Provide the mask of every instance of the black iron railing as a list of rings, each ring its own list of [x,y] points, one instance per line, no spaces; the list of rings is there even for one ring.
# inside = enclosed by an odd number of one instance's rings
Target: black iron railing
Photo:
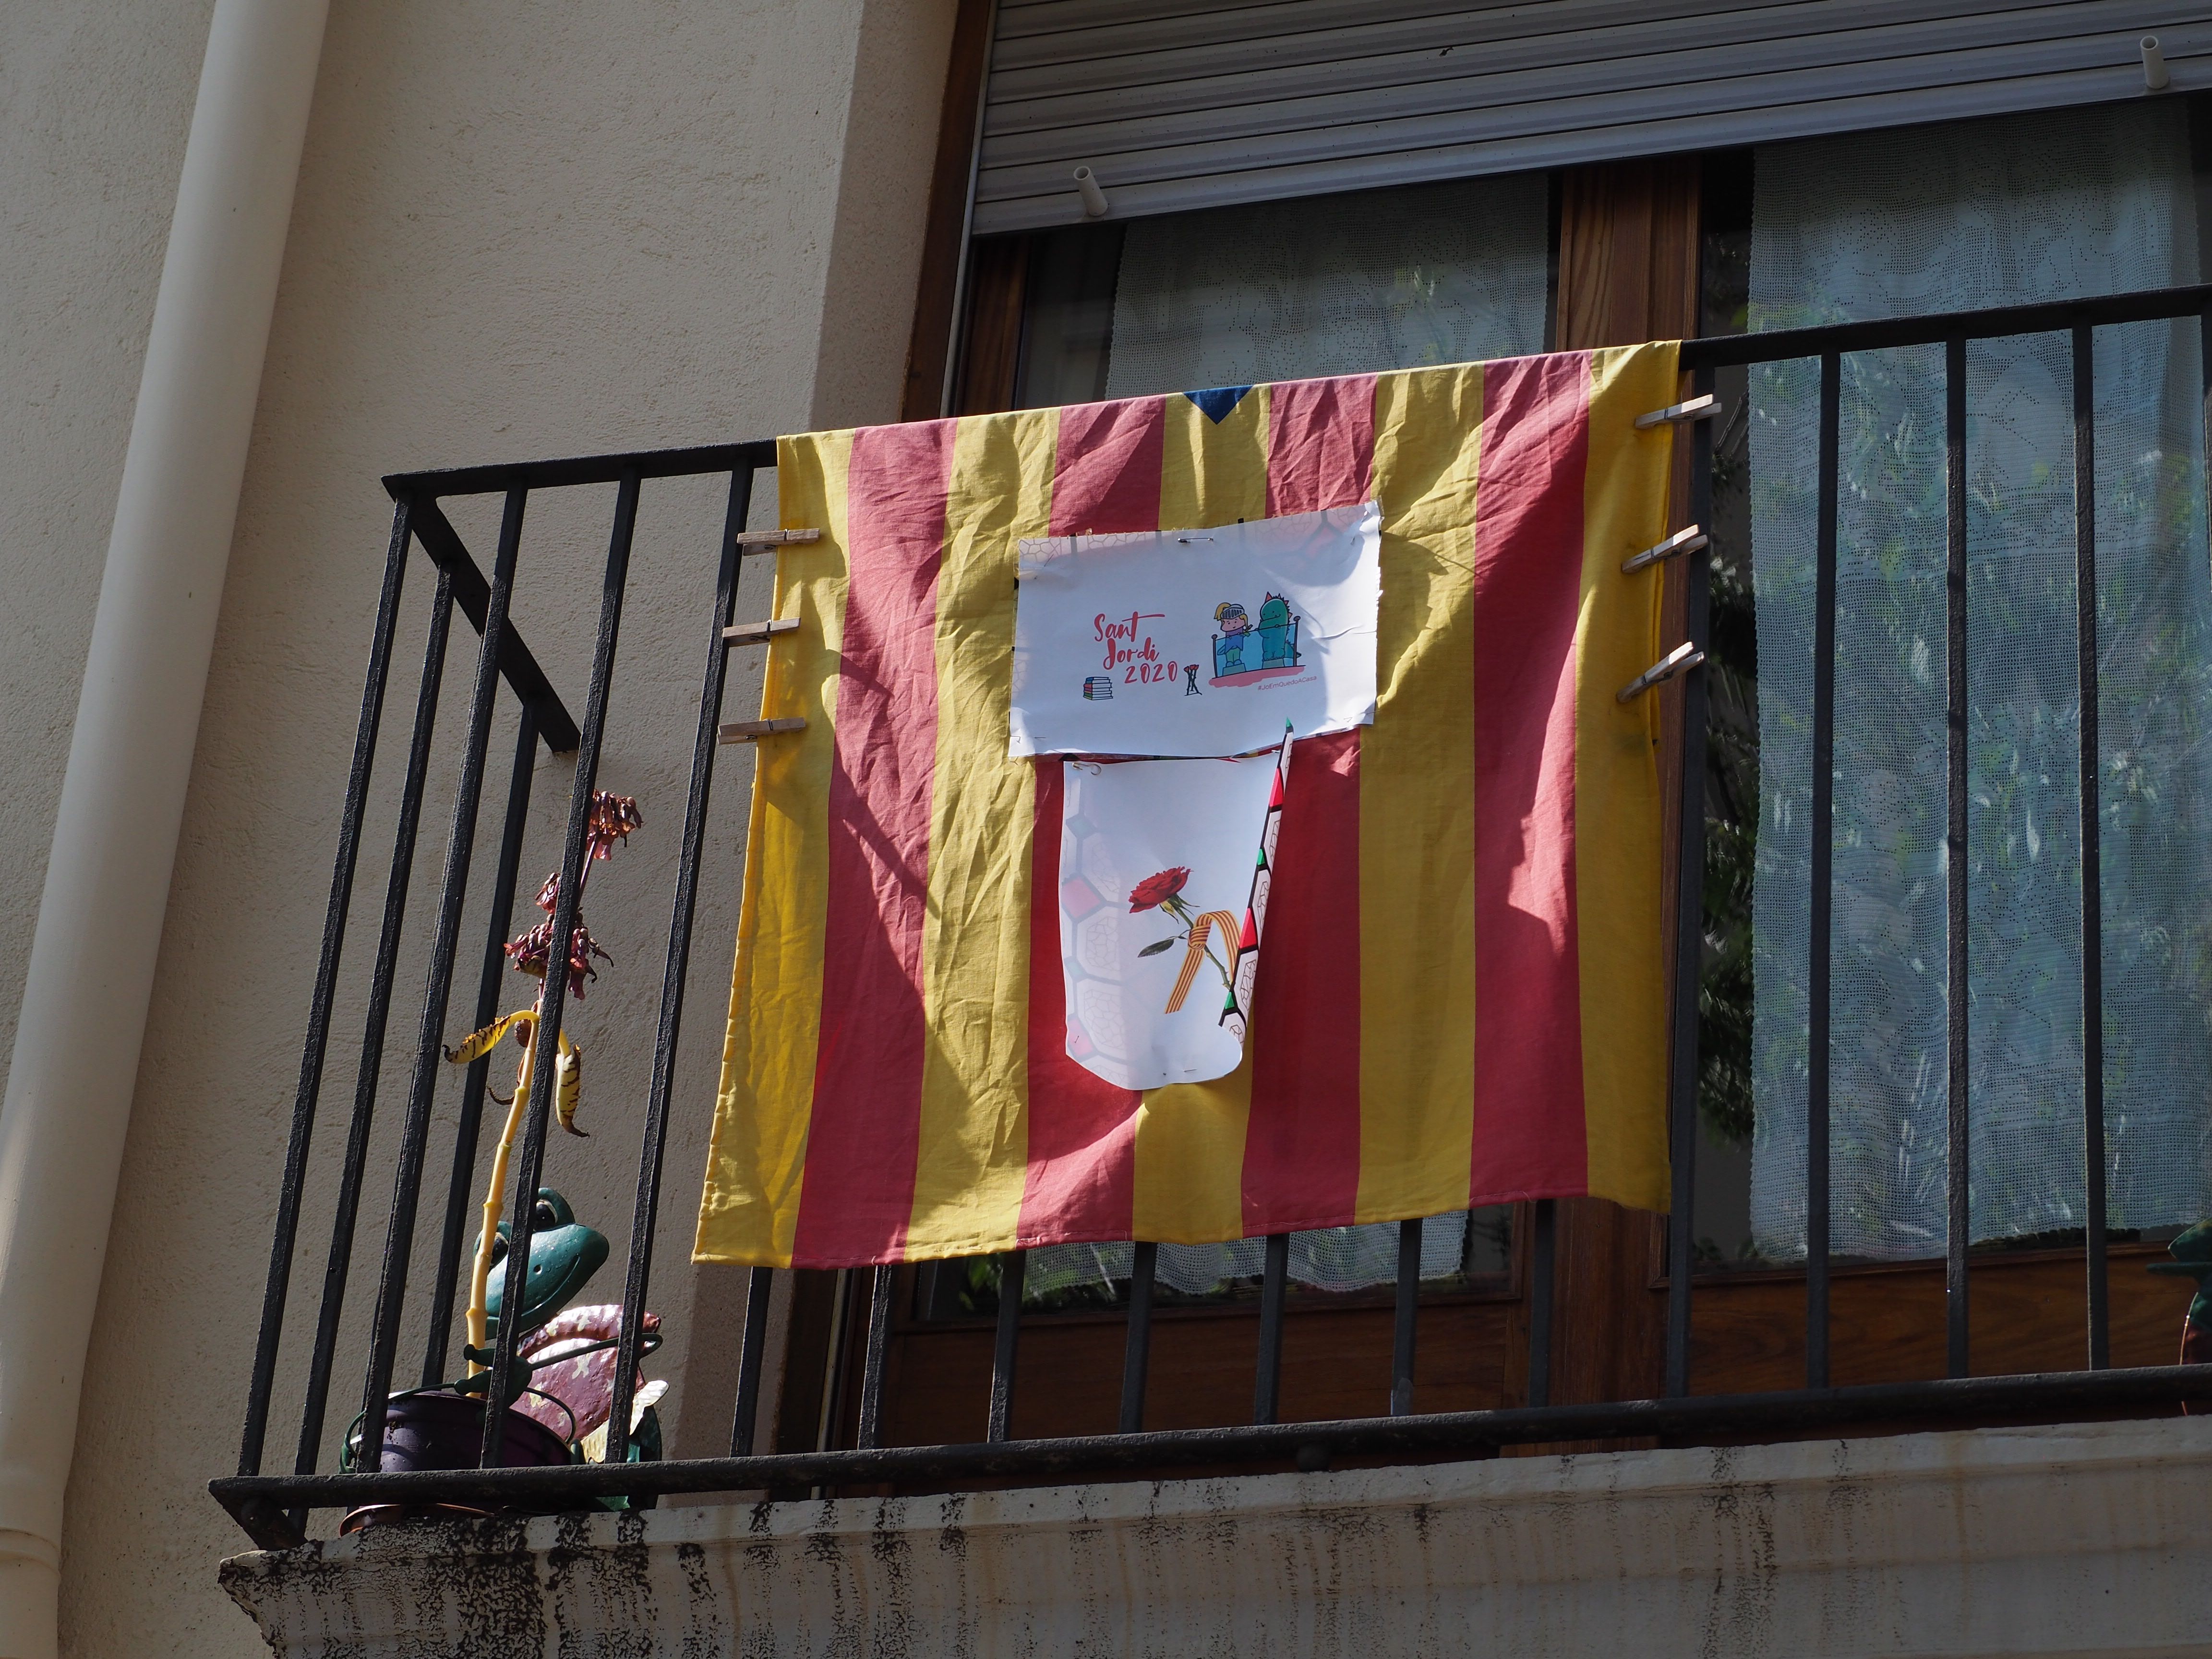
[[[1689,1397],[1706,692],[1702,672],[1686,676],[1670,1084],[1673,1188],[1663,1397],[1656,1401],[1552,1406],[1548,1379],[1554,1218],[1548,1202],[1534,1206],[1527,1406],[1462,1413],[1412,1412],[1419,1222],[1403,1223],[1389,1417],[1278,1424],[1288,1236],[1268,1240],[1257,1334],[1256,1397],[1249,1426],[1145,1433],[1155,1246],[1133,1250],[1120,1421],[1122,1433],[1015,1442],[1010,1437],[1024,1257],[1004,1261],[986,1443],[884,1449],[880,1444],[892,1270],[879,1268],[863,1349],[856,1448],[757,1456],[752,1446],[767,1353],[771,1270],[755,1269],[750,1285],[728,1457],[627,1462],[632,1379],[658,1212],[669,1105],[732,623],[755,473],[773,466],[769,442],[404,475],[385,481],[396,506],[290,1135],[238,1473],[210,1488],[258,1543],[278,1547],[303,1538],[307,1511],[373,1503],[562,1507],[618,1496],[988,1479],[1109,1478],[1131,1471],[1225,1465],[1323,1467],[1333,1458],[1483,1455],[1507,1443],[1801,1432],[1875,1420],[2061,1419],[2212,1398],[2212,1368],[2108,1369],[2095,696],[2085,695],[2081,742],[2087,1314],[2084,1369],[2035,1376],[1969,1377],[1967,1345],[1966,343],[2030,332],[2071,336],[2081,684],[2096,686],[2094,330],[2124,322],[2197,317],[2212,389],[2212,285],[2083,301],[1686,342],[1696,393],[1725,367],[1816,358],[1820,364],[1813,763],[1805,1388],[1802,1391]],[[596,1465],[507,1469],[488,1426],[481,1468],[448,1473],[326,1474],[319,1466],[452,612],[457,605],[480,638],[362,1382],[358,1462],[376,1468],[391,1392],[489,745],[504,688],[520,711],[503,830],[479,967],[477,1024],[495,1014],[537,744],[578,751],[552,938],[573,926],[641,489],[647,479],[727,474],[727,508],[699,647],[705,659],[640,1156],[606,1461]],[[1829,951],[1840,365],[1846,353],[1942,343],[1948,349],[1948,1363],[1945,1378],[1865,1387],[1829,1387]],[[262,1472],[341,954],[411,546],[435,568],[433,601],[292,1472]],[[568,713],[508,615],[532,492],[618,484],[597,641],[580,727]],[[422,1374],[425,1387],[445,1376],[489,1059],[471,1066],[448,1177]],[[440,506],[455,496],[505,499],[494,568],[487,579]],[[566,981],[550,973],[536,1037],[535,1075],[552,1076]],[[551,1090],[528,1116],[513,1191],[538,1190]],[[513,1205],[503,1305],[520,1308],[532,1211]],[[1693,427],[1692,520],[1709,524],[1712,477],[1711,422]],[[1706,641],[1710,568],[1688,560],[1688,621],[1693,643]],[[503,1322],[490,1368],[499,1394],[515,1360],[514,1322]]]

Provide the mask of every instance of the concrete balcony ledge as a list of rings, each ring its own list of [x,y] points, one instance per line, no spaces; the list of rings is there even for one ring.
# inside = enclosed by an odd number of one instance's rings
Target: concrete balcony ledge
[[[1492,1656],[2212,1655],[2212,1577],[2204,1553],[2212,1506],[2212,1417],[2052,1428],[1986,1430],[1744,1448],[1634,1451],[1382,1469],[944,1496],[674,1509],[641,1514],[387,1528],[223,1563],[223,1585],[286,1659],[579,1659],[584,1656],[1013,1659],[1013,1656]]]

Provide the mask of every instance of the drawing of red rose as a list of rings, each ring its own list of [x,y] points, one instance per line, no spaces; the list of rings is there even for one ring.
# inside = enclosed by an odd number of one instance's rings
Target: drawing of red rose
[[[1175,898],[1188,882],[1191,872],[1188,867],[1176,866],[1156,873],[1144,879],[1133,889],[1130,896],[1130,912],[1133,914],[1160,906]]]

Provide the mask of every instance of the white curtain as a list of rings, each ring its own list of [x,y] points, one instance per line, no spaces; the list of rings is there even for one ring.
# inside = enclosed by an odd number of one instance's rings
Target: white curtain
[[[1290,1251],[1289,1276],[1293,1281],[1332,1292],[1356,1290],[1395,1280],[1399,1228],[1391,1224],[1294,1233]],[[1204,1296],[1235,1280],[1258,1279],[1263,1271],[1264,1239],[1249,1239],[1212,1245],[1162,1245],[1156,1259],[1156,1285],[1183,1294]],[[1131,1274],[1132,1247],[1125,1243],[1034,1249],[1025,1264],[1024,1297],[1042,1296],[1073,1286],[1126,1281]],[[1469,1260],[1468,1212],[1431,1218],[1423,1227],[1420,1274],[1425,1279],[1459,1273]],[[1494,1262],[1502,1271],[1509,1243],[1494,1223],[1485,1234],[1479,1220],[1471,1268],[1479,1273]]]
[[[1852,355],[1843,371],[1832,861],[1832,1249],[1880,1259],[1941,1254],[1945,1233],[1946,1008],[1945,434],[1942,347]],[[1967,356],[1971,1233],[1978,1241],[2082,1227],[2081,863],[2070,367],[2063,335],[1973,343]],[[2095,385],[2106,1114],[2110,1225],[2142,1228],[2196,1220],[2206,1212],[2212,1031],[2212,586],[2208,580],[2198,349],[2193,323],[2099,329]],[[2195,283],[2199,270],[2187,123],[2179,103],[2151,103],[1772,147],[1757,153],[1749,303],[1754,330],[1929,313]],[[1751,373],[1751,526],[1757,609],[1761,821],[1754,890],[1753,1238],[1770,1259],[1803,1254],[1811,699],[1818,363],[1801,361]]]
[[[1546,179],[1531,174],[1252,205],[1133,222],[1127,230],[1115,295],[1106,396],[1115,398],[1439,364],[1540,352],[1544,349],[1548,299],[1548,204]],[[1385,1224],[1294,1234],[1289,1270],[1298,1283],[1344,1291],[1394,1280],[1399,1229]],[[1163,1246],[1158,1254],[1158,1283],[1194,1295],[1261,1272],[1261,1240],[1206,1246]],[[1127,1279],[1128,1245],[1053,1247],[1031,1252],[1025,1270],[1029,1294]],[[1429,1220],[1423,1233],[1423,1277],[1452,1274],[1471,1256],[1480,1272],[1504,1246],[1478,1223],[1473,1252],[1465,1212]]]

